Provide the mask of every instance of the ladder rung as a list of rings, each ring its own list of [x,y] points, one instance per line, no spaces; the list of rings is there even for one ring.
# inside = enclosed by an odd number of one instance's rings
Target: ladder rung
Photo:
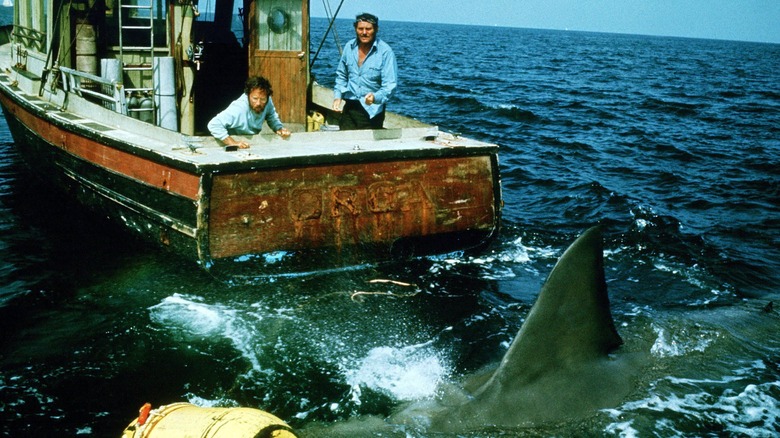
[[[127,11],[131,15],[135,15],[134,11],[143,11],[137,14],[142,15],[149,14],[148,21],[145,20],[146,17],[134,17],[135,19],[130,21],[129,25],[123,25],[122,20],[124,13],[119,15],[120,45],[120,58],[123,62],[123,70],[130,72],[140,72],[139,75],[142,79],[142,85],[147,85],[154,82],[154,69],[152,63],[144,63],[145,59],[148,54],[153,60],[155,56],[154,37],[154,17],[155,13],[154,0],[135,0],[138,4],[123,4],[126,0],[119,0],[119,6],[121,10]],[[126,47],[122,44],[123,40],[123,36],[142,36],[141,32],[148,32],[149,38],[149,46],[130,46]],[[155,87],[142,87],[140,88],[124,88],[128,93],[135,92],[152,93]],[[125,64],[126,55],[136,55],[134,61],[142,63],[139,64]],[[140,43],[145,43],[147,38],[143,38],[134,41]],[[141,59],[137,57],[138,53],[144,55]],[[145,111],[143,109],[134,111]]]

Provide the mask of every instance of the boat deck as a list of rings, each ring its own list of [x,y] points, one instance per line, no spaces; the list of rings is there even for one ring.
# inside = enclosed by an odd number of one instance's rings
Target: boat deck
[[[45,120],[55,121],[58,125],[91,138],[98,138],[120,150],[139,155],[151,155],[175,163],[184,170],[199,172],[215,168],[235,170],[239,168],[255,169],[317,164],[438,157],[481,155],[487,153],[495,153],[496,145],[460,137],[439,130],[434,126],[393,114],[388,114],[388,128],[381,130],[300,132],[301,127],[292,127],[293,135],[285,140],[266,129],[260,134],[253,136],[233,136],[250,143],[250,148],[228,151],[211,136],[188,136],[119,114],[89,101],[83,97],[60,90],[46,91],[39,96],[40,78],[33,73],[11,66],[11,44],[0,46],[0,82],[23,105],[30,105],[30,110]],[[315,99],[326,100],[329,90],[316,86]]]

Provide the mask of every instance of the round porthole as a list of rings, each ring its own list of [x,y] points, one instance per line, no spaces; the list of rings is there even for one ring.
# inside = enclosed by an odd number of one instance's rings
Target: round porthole
[[[290,25],[290,21],[289,16],[285,11],[279,8],[274,8],[269,13],[267,21],[268,25],[272,32],[279,34],[285,33],[289,29]]]

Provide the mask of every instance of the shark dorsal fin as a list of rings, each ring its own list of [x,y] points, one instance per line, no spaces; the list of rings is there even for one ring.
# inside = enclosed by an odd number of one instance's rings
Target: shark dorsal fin
[[[600,227],[593,227],[581,235],[563,254],[550,273],[525,321],[493,377],[485,386],[490,385],[493,379],[511,380],[515,384],[529,380],[547,371],[577,364],[606,354],[623,343],[616,330],[612,319],[603,267],[603,248]]]
[[[600,228],[594,227],[582,234],[563,254],[549,275],[525,321],[497,369],[487,381],[474,392],[468,402],[433,417],[432,425],[434,429],[454,431],[491,426],[513,427],[580,416],[612,404],[624,396],[631,386],[621,360],[611,360],[607,353],[622,344],[611,315],[603,267],[603,252]]]

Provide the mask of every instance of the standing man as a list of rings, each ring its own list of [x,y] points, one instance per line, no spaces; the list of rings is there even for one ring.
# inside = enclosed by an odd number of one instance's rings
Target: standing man
[[[342,112],[340,123],[340,130],[365,129],[382,129],[385,116],[385,107],[397,85],[397,65],[394,53],[388,44],[378,38],[378,16],[366,13],[357,16],[354,24],[356,38],[346,44],[337,68],[334,94],[333,111]]]
[[[241,148],[248,148],[250,144],[233,139],[230,135],[254,135],[259,133],[263,127],[263,123],[267,121],[270,128],[279,136],[286,138],[290,136],[290,131],[284,127],[276,111],[271,97],[273,93],[270,83],[266,78],[258,76],[248,78],[245,84],[244,94],[235,100],[224,110],[215,116],[208,124],[208,128],[213,137],[219,140],[227,146],[237,146]]]

